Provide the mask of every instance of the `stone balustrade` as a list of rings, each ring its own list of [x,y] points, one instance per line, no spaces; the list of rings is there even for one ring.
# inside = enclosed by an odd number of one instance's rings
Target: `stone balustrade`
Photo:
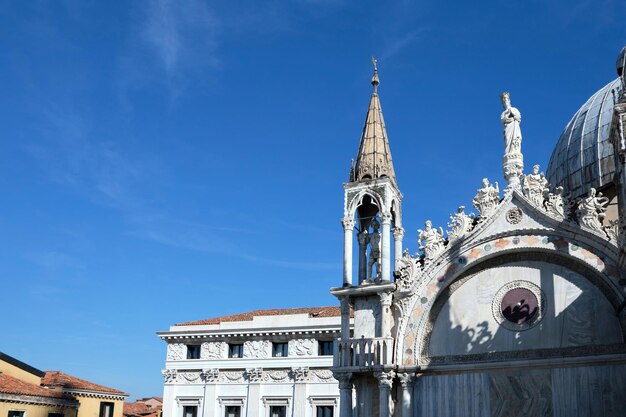
[[[333,366],[335,369],[342,368],[352,368],[365,369],[389,365],[392,365],[393,349],[393,338],[359,338],[361,339],[335,340],[334,349],[334,362]]]

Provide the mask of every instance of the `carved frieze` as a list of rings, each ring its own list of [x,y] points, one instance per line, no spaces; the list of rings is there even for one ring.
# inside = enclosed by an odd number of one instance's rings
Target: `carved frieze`
[[[295,382],[304,382],[308,381],[309,373],[309,368],[307,367],[295,367],[293,368],[292,369],[292,374]]]
[[[201,377],[201,372],[199,371],[179,371],[177,381],[185,383],[186,382],[194,383],[195,382],[199,382]]]
[[[201,377],[207,382],[218,382],[220,378],[220,373],[218,369],[203,369],[201,373]]]
[[[241,370],[235,370],[233,371],[224,371],[220,372],[220,381],[222,382],[226,382],[239,383],[244,382],[245,378],[245,371]]]
[[[174,369],[165,369],[161,371],[165,381],[165,383],[172,383],[176,381],[177,377],[177,371]]]
[[[258,383],[263,381],[264,377],[263,369],[261,368],[252,368],[250,369],[246,369],[246,374],[248,378],[248,380],[252,383]]]
[[[315,350],[317,343],[316,339],[293,339],[289,341],[288,350],[290,356],[311,356],[315,354]]]
[[[201,346],[201,359],[220,359],[226,357],[226,343],[222,342],[204,342]]]
[[[244,348],[243,357],[246,358],[265,358],[269,357],[271,348],[271,342],[264,340],[245,341],[243,348]]]
[[[167,350],[167,360],[181,360],[186,359],[186,345],[182,343],[169,343]]]

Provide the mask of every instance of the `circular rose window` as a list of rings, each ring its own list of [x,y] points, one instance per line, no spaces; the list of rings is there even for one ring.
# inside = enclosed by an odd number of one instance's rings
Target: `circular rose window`
[[[543,316],[544,300],[543,294],[538,286],[530,282],[524,281],[514,281],[504,286],[497,292],[492,305],[493,314],[497,322],[503,326],[511,330],[522,331],[530,328],[537,324]]]

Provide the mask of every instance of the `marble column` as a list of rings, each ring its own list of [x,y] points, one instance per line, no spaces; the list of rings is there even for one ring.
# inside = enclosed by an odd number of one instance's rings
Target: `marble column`
[[[405,231],[403,227],[399,226],[395,226],[392,231],[394,239],[394,271],[396,271],[398,267],[398,261],[402,256],[402,242]]]
[[[391,417],[391,390],[393,383],[394,372],[390,371],[388,372],[377,372],[373,375],[378,379],[379,391],[379,417]]]
[[[385,282],[390,280],[390,245],[391,223],[391,214],[387,213],[383,213],[380,215],[381,219],[381,238],[382,242],[381,255],[381,281]]]
[[[247,369],[246,372],[249,382],[248,386],[247,407],[247,411],[246,415],[253,416],[260,415],[260,405],[261,399],[260,395],[262,378],[263,372],[262,368],[255,368],[251,369]]]
[[[380,314],[381,321],[380,326],[381,332],[380,337],[387,338],[391,337],[391,312],[392,296],[390,292],[381,292],[378,293],[380,300],[381,316]]]
[[[352,285],[352,251],[353,231],[355,223],[354,219],[351,217],[345,217],[342,219],[342,223],[344,231],[344,248],[343,271],[343,287]]]
[[[353,413],[353,407],[352,403],[353,395],[353,390],[352,373],[333,373],[334,377],[339,381],[340,397],[340,410],[339,417],[352,417]]]
[[[415,375],[411,373],[400,373],[396,376],[398,376],[400,383],[401,388],[400,399],[400,407],[401,411],[398,417],[413,417],[412,410],[413,409],[412,402],[412,392],[415,379]]]
[[[216,384],[218,380],[219,376],[219,369],[202,369],[201,376],[204,381],[205,385],[204,390],[204,395],[202,409],[202,413],[199,417],[209,417],[215,415],[215,405],[217,400],[216,395]]]
[[[350,298],[347,296],[342,296],[340,299],[341,323],[341,340],[346,340],[350,339]]]

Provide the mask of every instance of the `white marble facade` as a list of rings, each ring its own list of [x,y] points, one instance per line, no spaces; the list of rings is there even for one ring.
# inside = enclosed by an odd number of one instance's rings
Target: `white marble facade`
[[[333,356],[323,354],[321,343],[332,342],[338,336],[340,329],[340,318],[338,314],[328,317],[318,317],[309,313],[292,313],[287,309],[278,314],[269,316],[254,316],[251,320],[235,321],[226,321],[216,324],[187,324],[171,326],[169,330],[157,333],[167,344],[165,368],[162,372],[164,379],[164,398],[163,407],[164,417],[182,417],[184,412],[192,409],[196,417],[226,417],[227,411],[234,412],[233,407],[238,408],[241,417],[269,417],[271,409],[282,408],[285,417],[316,417],[318,407],[331,408],[333,415],[338,416],[339,398],[338,383],[331,371]],[[288,350],[286,356],[275,356],[274,343],[279,343]],[[241,357],[228,357],[232,345],[242,345]],[[199,359],[188,358],[188,349],[199,350]]]

